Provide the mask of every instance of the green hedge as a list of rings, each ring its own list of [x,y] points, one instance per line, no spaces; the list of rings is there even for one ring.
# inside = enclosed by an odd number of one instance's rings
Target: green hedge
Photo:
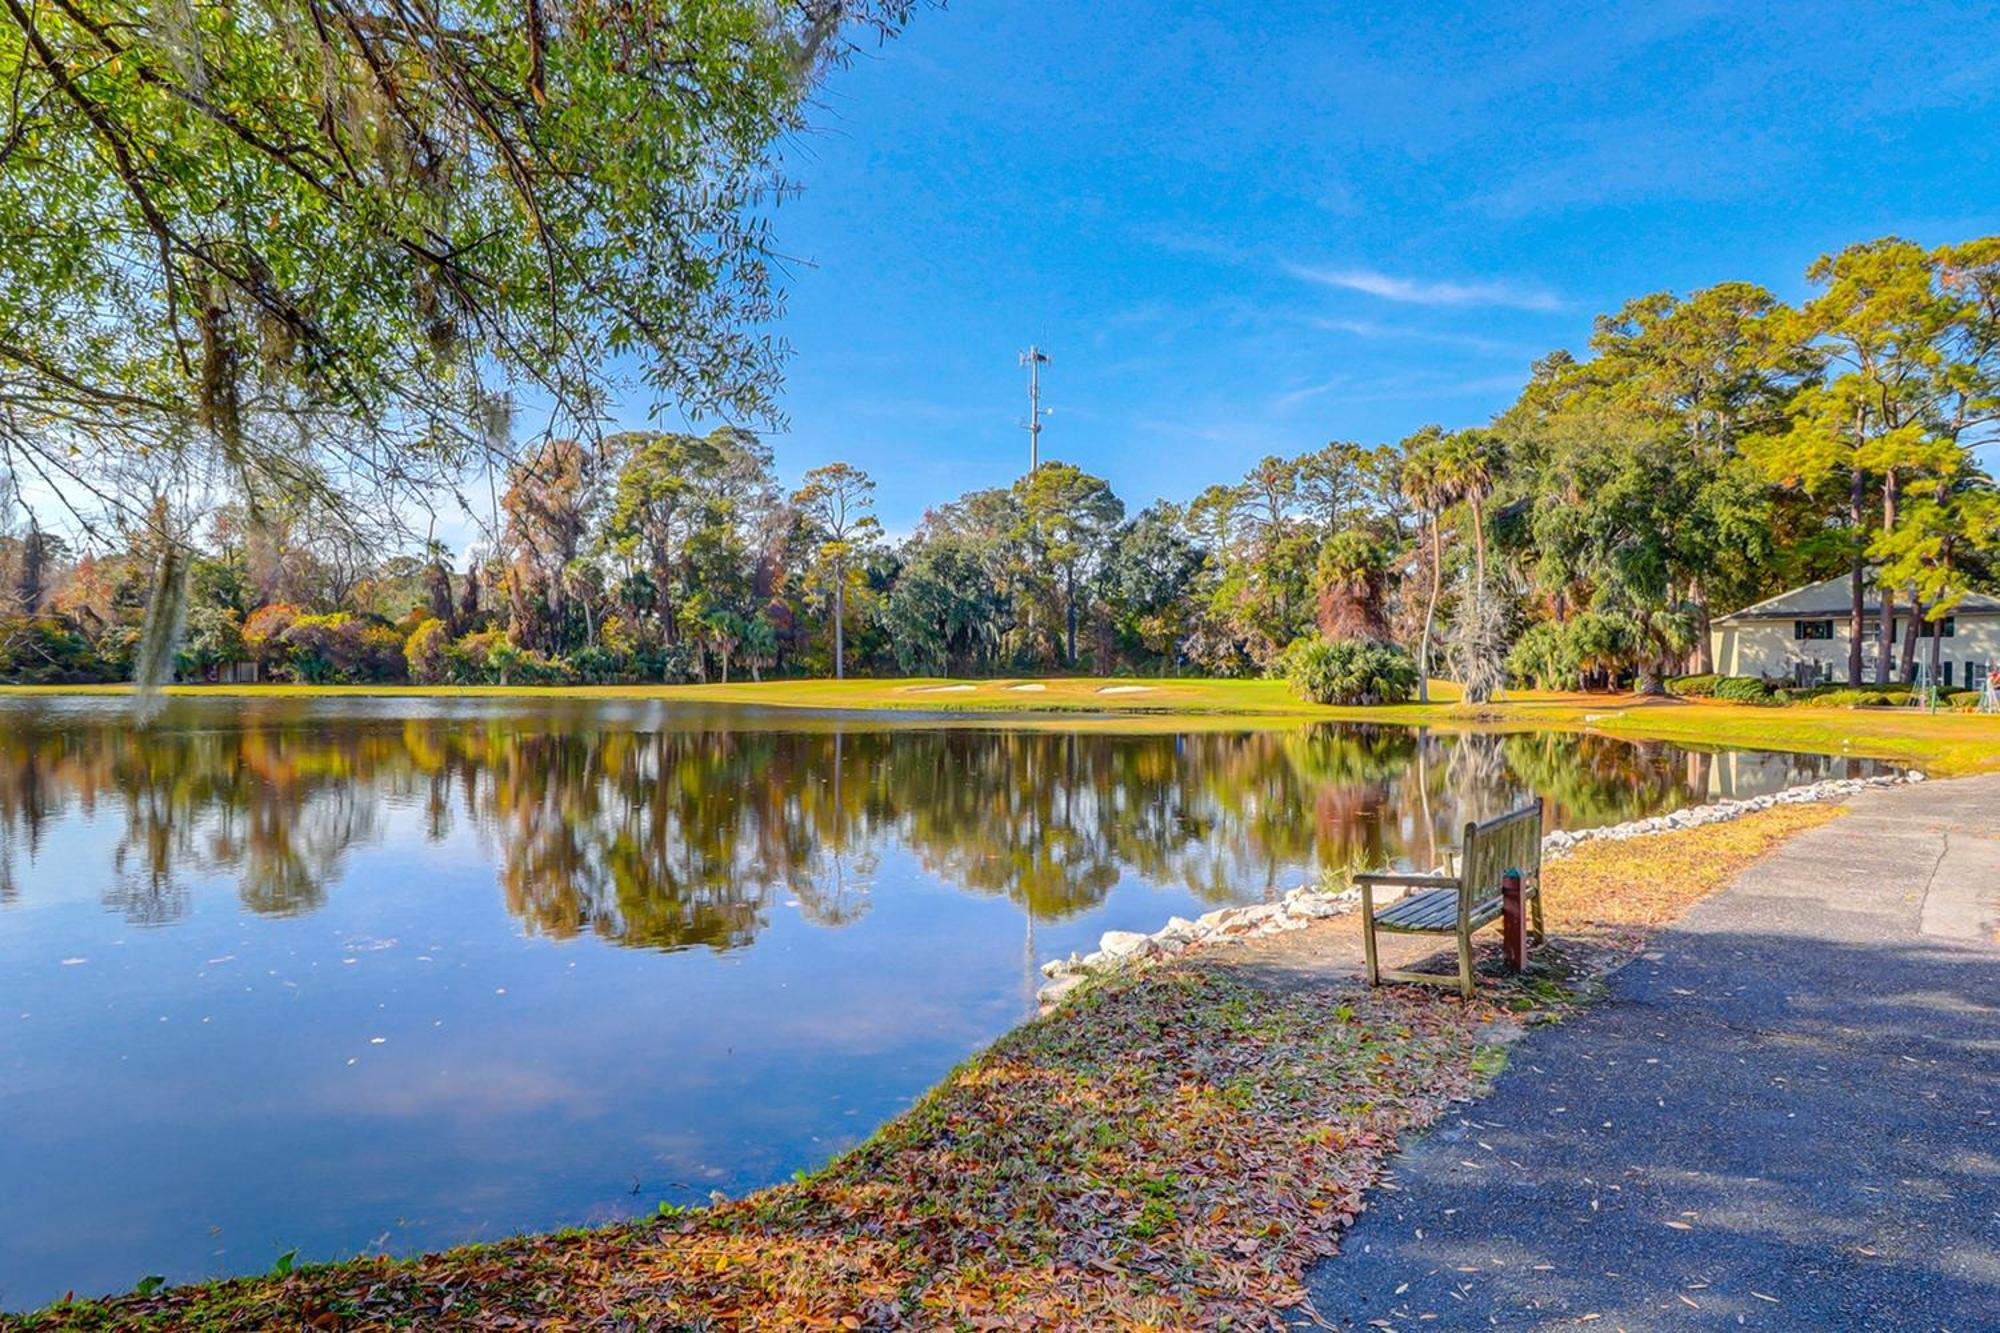
[[[1713,687],[1713,698],[1734,702],[1759,704],[1771,702],[1770,690],[1761,679],[1754,677],[1728,676],[1716,680]]]
[[[1887,706],[1901,701],[1878,689],[1837,688],[1816,693],[1811,701],[1818,706],[1855,708]]]

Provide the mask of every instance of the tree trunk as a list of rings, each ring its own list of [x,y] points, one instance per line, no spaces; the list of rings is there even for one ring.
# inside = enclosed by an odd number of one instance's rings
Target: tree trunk
[[[1865,475],[1859,467],[1853,467],[1850,481],[1849,516],[1853,537],[1850,588],[1848,685],[1857,688],[1863,683],[1863,638],[1865,631],[1865,606],[1866,584],[1863,535],[1865,488]]]
[[[1432,562],[1431,579],[1420,651],[1419,702],[1429,703],[1428,686],[1431,659],[1430,655],[1435,611],[1441,585],[1441,535],[1434,515],[1431,520],[1432,538]]]
[[[1895,593],[1885,582],[1881,588],[1881,611],[1878,632],[1879,656],[1877,667],[1877,685],[1891,684],[1896,645],[1894,626]],[[1899,496],[1899,476],[1893,467],[1885,473],[1883,487],[1883,519],[1885,536],[1895,529]]]
[[[1695,628],[1695,642],[1689,667],[1692,674],[1706,674],[1713,671],[1713,659],[1711,639],[1711,620],[1707,600],[1698,579],[1688,589],[1688,598],[1694,608]]]
[[[1666,697],[1665,677],[1668,671],[1668,652],[1664,639],[1654,633],[1650,615],[1641,618],[1641,634],[1652,641],[1655,650],[1649,657],[1643,656],[1635,670],[1635,692],[1641,696]]]
[[[1887,685],[1892,681],[1896,644],[1894,625],[1895,599],[1893,590],[1885,585],[1880,590],[1880,610],[1877,631],[1877,642],[1876,685]]]
[[[1475,531],[1476,588],[1483,595],[1486,578],[1486,547],[1483,531],[1483,503],[1475,492],[1470,501]]]
[[[1899,679],[1906,682],[1913,680],[1919,632],[1923,622],[1924,607],[1913,594],[1911,602],[1911,610],[1902,640],[1899,668]]]
[[[1073,668],[1076,660],[1076,606],[1074,572],[1073,566],[1066,576],[1066,664]]]
[[[844,679],[844,567],[836,561],[835,572],[835,602],[834,635],[836,679]]]

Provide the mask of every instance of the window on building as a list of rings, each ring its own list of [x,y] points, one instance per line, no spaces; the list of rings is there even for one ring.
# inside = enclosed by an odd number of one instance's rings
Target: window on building
[[[1833,636],[1833,620],[1798,620],[1794,622],[1794,640],[1831,640]]]
[[[1948,615],[1940,622],[1926,619],[1918,620],[1918,633],[1920,638],[1930,638],[1937,634],[1941,625],[1942,637],[1950,638],[1955,636],[1955,617]]]

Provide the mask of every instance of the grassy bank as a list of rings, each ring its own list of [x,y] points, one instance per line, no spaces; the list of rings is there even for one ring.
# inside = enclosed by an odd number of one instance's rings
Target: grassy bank
[[[1141,729],[1296,725],[1308,721],[1362,721],[1504,731],[1540,729],[1589,730],[1627,738],[1665,740],[1692,746],[1753,747],[1885,759],[1948,776],[2000,768],[2000,715],[1926,713],[1910,708],[1841,709],[1799,705],[1777,708],[1719,702],[1527,691],[1473,711],[1458,703],[1455,685],[1438,684],[1435,703],[1362,708],[1333,708],[1301,703],[1280,680],[1070,678],[962,681],[931,679],[789,681],[679,686],[525,687],[324,686],[264,685],[174,687],[174,694],[259,698],[342,696],[655,700],[687,706],[1004,719],[1011,725],[1063,725]],[[20,695],[128,692],[125,686],[0,687],[0,692]]]
[[[62,1304],[0,1324],[18,1330],[123,1328],[228,1331],[287,1327],[841,1328],[1272,1327],[1280,1307],[1300,1299],[1305,1265],[1332,1251],[1399,1138],[1427,1126],[1499,1064],[1494,1039],[1520,1013],[1570,1003],[1560,960],[1621,953],[1793,832],[1837,816],[1829,807],[1793,806],[1687,832],[1588,846],[1546,873],[1549,926],[1564,938],[1543,975],[1522,981],[1490,975],[1473,1005],[1427,987],[1365,991],[1349,980],[1275,992],[1248,984],[1221,953],[1095,982],[1061,1010],[1020,1027],[962,1066],[917,1106],[813,1177],[726,1204],[608,1228],[520,1238],[401,1261],[377,1258],[105,1301]],[[1353,930],[1344,919],[1314,929]]]

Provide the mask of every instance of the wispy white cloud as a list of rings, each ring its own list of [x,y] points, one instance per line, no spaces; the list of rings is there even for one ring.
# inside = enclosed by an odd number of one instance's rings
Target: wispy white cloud
[[[1540,354],[1540,348],[1475,335],[1395,325],[1386,325],[1372,321],[1307,317],[1304,322],[1309,326],[1325,332],[1340,333],[1373,341],[1403,340],[1466,348],[1483,354],[1532,357]]]
[[[1400,277],[1369,269],[1330,269],[1288,262],[1285,269],[1294,276],[1319,285],[1355,291],[1395,302],[1436,306],[1497,306],[1527,310],[1559,310],[1564,302],[1546,289],[1500,280],[1468,282],[1434,281]]]
[[[1281,413],[1308,401],[1338,390],[1350,381],[1347,377],[1341,376],[1333,379],[1292,389],[1276,396],[1270,400],[1270,410]]]

